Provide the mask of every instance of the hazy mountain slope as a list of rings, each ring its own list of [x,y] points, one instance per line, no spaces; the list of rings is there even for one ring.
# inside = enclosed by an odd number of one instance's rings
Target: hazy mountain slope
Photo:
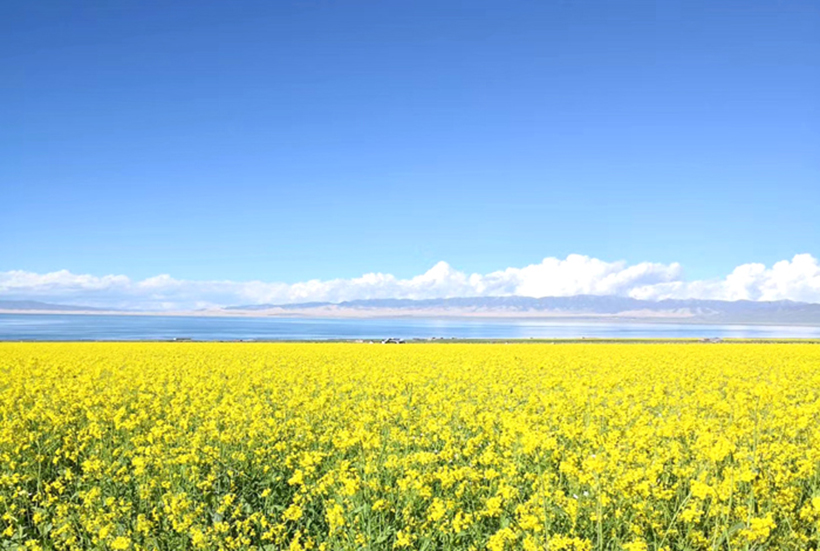
[[[104,311],[105,309],[83,306],[46,303],[37,301],[27,300],[0,300],[0,310],[38,311],[38,310],[55,312],[53,311]]]
[[[471,297],[421,300],[403,299],[375,299],[346,301],[338,303],[318,302],[296,304],[236,306],[224,309],[233,312],[242,311],[285,315],[289,313],[309,315],[333,314],[340,315],[432,315],[530,317],[569,318],[604,318],[661,320],[665,319],[695,322],[730,323],[799,323],[820,324],[820,305],[787,301],[765,302],[747,301],[679,300],[645,301],[626,297],[608,296],[579,295],[567,297]]]

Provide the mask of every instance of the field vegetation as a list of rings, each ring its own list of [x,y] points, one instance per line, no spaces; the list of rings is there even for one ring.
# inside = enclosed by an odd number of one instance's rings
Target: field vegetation
[[[686,550],[817,549],[820,542],[820,346],[803,344],[535,344],[369,345],[365,344],[1,343],[0,348],[0,548],[132,550],[220,549],[303,550],[405,549],[574,550]]]

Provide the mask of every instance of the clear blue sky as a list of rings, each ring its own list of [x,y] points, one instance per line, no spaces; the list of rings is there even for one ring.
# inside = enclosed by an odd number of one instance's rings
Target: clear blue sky
[[[466,272],[483,272],[579,253],[609,260],[682,262],[689,278],[720,276],[745,261],[771,263],[802,252],[820,256],[820,3],[813,1],[596,2],[286,1],[268,2],[6,1],[0,3],[0,269],[127,275],[136,279],[167,272],[178,278],[284,281],[355,276],[375,269],[404,277],[419,274],[441,259]]]

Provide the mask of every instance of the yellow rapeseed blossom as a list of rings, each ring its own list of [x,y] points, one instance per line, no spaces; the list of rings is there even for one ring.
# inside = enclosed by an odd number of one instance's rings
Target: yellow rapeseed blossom
[[[820,547],[820,346],[805,344],[652,344],[479,345],[419,344],[392,347],[361,344],[138,343],[0,343],[0,543],[4,549],[77,549],[330,550],[355,549],[534,550],[811,549]]]
[[[129,548],[130,544],[130,540],[123,536],[117,536],[110,544],[111,549],[118,551],[123,551]]]

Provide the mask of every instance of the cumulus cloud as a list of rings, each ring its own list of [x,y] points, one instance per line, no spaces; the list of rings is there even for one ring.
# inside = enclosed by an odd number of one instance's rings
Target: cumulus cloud
[[[657,300],[669,298],[692,298],[726,300],[742,300],[765,301],[790,300],[804,302],[820,303],[820,262],[810,254],[799,254],[788,260],[779,261],[770,268],[758,263],[741,264],[723,279],[692,281],[672,281],[660,284],[635,287],[629,291],[629,295],[635,298]]]
[[[180,280],[164,274],[136,282],[125,275],[97,276],[71,273],[65,270],[43,274],[21,271],[0,272],[0,299],[26,299],[104,307],[170,310],[244,304],[279,304],[315,301],[337,302],[356,299],[389,298],[426,299],[471,296],[569,296],[581,294],[628,296],[641,299],[690,298],[730,300],[790,300],[820,303],[820,262],[808,253],[768,266],[752,263],[739,266],[724,278],[712,280],[685,281],[681,265],[644,262],[630,265],[622,261],[610,262],[573,253],[564,259],[546,258],[540,263],[518,268],[513,267],[485,274],[468,274],[454,268],[445,262],[439,262],[424,273],[408,279],[400,279],[390,274],[373,272],[351,279],[313,280],[292,284],[258,281],[241,282]]]

